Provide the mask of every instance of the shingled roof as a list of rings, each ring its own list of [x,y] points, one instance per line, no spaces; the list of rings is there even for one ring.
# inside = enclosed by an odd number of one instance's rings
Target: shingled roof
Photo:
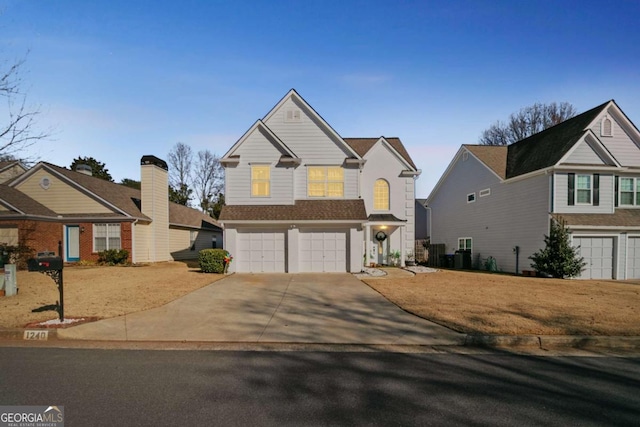
[[[473,154],[502,179],[506,179],[506,170],[508,146],[473,145],[465,145],[463,146]]]
[[[359,156],[363,157],[375,144],[381,137],[376,138],[342,138]],[[399,138],[395,137],[385,138],[384,139],[396,150],[411,167],[417,170],[416,166]]]
[[[613,214],[560,214],[554,215],[557,219],[561,219],[565,220],[567,225],[572,226],[578,226],[582,225],[587,226],[599,226],[622,227],[629,227],[633,226],[638,227],[640,224],[640,209],[624,209],[616,208]]]
[[[297,200],[294,205],[228,205],[223,207],[219,218],[220,222],[231,221],[344,221],[367,221],[367,216],[363,199],[354,200]]]
[[[70,170],[43,161],[43,165],[67,178],[82,188],[115,207],[129,217],[147,220],[152,220],[141,211],[141,191],[136,189]],[[169,202],[169,221],[171,225],[210,229],[221,228],[219,224],[211,217],[193,208]],[[29,209],[29,214],[34,214],[57,217],[56,213],[43,206],[39,207],[33,205],[23,205]],[[76,214],[63,214],[64,217],[84,216],[99,217],[113,217],[115,214],[88,214],[80,212]],[[6,187],[27,198],[29,198],[14,188]],[[4,188],[1,189],[0,198],[4,195]],[[42,213],[36,213],[39,208]],[[41,208],[46,209],[46,214]],[[32,203],[40,204],[34,201]]]
[[[521,175],[555,165],[575,144],[585,133],[588,126],[604,109],[610,103],[610,100],[596,107],[536,134],[508,146],[508,150],[506,170],[506,179]]]
[[[587,132],[587,128],[611,101],[608,101],[596,107],[581,114],[515,143],[505,146],[473,145],[464,145],[464,147],[472,153],[499,176],[503,179],[511,178],[555,165],[576,143]]]

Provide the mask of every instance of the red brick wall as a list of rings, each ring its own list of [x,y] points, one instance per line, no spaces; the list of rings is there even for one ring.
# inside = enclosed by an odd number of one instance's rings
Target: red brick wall
[[[0,220],[0,225],[13,226],[17,226],[20,244],[31,247],[34,251],[34,255],[38,252],[50,251],[55,252],[58,256],[58,242],[64,242],[64,229],[63,225],[76,225],[80,226],[80,260],[97,261],[98,257],[97,253],[93,252],[93,230],[92,223],[85,222],[81,223],[74,223],[68,222],[64,224],[55,222],[24,220],[10,221],[12,220]],[[131,261],[132,249],[132,238],[131,234],[132,226],[130,222],[121,223],[121,247],[129,252],[129,261]],[[65,249],[63,246],[63,254]]]

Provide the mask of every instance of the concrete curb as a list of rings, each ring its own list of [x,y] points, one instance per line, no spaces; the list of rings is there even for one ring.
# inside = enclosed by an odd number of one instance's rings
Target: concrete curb
[[[539,336],[533,335],[515,336],[493,335],[470,335],[463,336],[461,340],[454,340],[449,344],[437,344],[437,347],[457,346],[493,348],[519,348],[559,349],[563,348],[584,349],[640,350],[640,336]],[[58,328],[15,328],[13,329],[0,329],[0,340],[24,341],[24,331],[48,331],[48,340],[69,341],[78,341],[73,339],[67,339],[58,336]],[[250,343],[236,342],[227,344],[241,345]],[[214,341],[209,344],[216,344]],[[362,346],[366,344],[356,344]],[[296,343],[288,343],[294,345]]]
[[[489,335],[466,335],[464,346],[487,347],[535,347],[543,349],[569,348],[582,349],[611,349],[640,350],[640,336],[511,336]]]

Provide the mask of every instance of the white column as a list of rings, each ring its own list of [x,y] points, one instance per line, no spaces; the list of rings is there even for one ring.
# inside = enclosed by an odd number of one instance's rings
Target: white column
[[[405,249],[406,251],[405,244],[405,238],[406,226],[401,224],[400,229],[400,244],[401,250],[400,267],[405,267]]]
[[[368,267],[370,263],[371,243],[371,227],[368,223],[365,227],[365,261],[363,266]]]

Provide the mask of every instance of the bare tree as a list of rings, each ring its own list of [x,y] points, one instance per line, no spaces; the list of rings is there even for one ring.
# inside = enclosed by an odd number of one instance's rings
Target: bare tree
[[[11,62],[6,60],[0,63],[0,95],[6,103],[6,111],[8,116],[5,120],[0,122],[0,157],[7,158],[24,158],[24,150],[41,140],[50,136],[50,132],[39,131],[35,129],[35,119],[40,113],[39,106],[27,106],[26,94],[21,89],[23,82],[21,76],[21,69],[26,61],[24,59]]]
[[[210,213],[218,198],[219,194],[223,191],[224,181],[224,171],[220,163],[220,158],[208,150],[202,150],[197,153],[197,158],[195,164],[193,183],[198,201],[203,212]]]
[[[193,163],[193,156],[191,147],[179,141],[169,153],[168,157],[170,170],[169,168],[170,197],[171,201],[184,205],[188,205],[192,192],[190,188],[192,163]]]
[[[519,141],[564,121],[576,115],[576,110],[574,106],[568,102],[556,103],[554,102],[549,104],[536,103],[530,106],[521,109],[519,112],[511,114],[507,122],[497,121],[482,133],[479,142],[482,145],[507,145]]]

